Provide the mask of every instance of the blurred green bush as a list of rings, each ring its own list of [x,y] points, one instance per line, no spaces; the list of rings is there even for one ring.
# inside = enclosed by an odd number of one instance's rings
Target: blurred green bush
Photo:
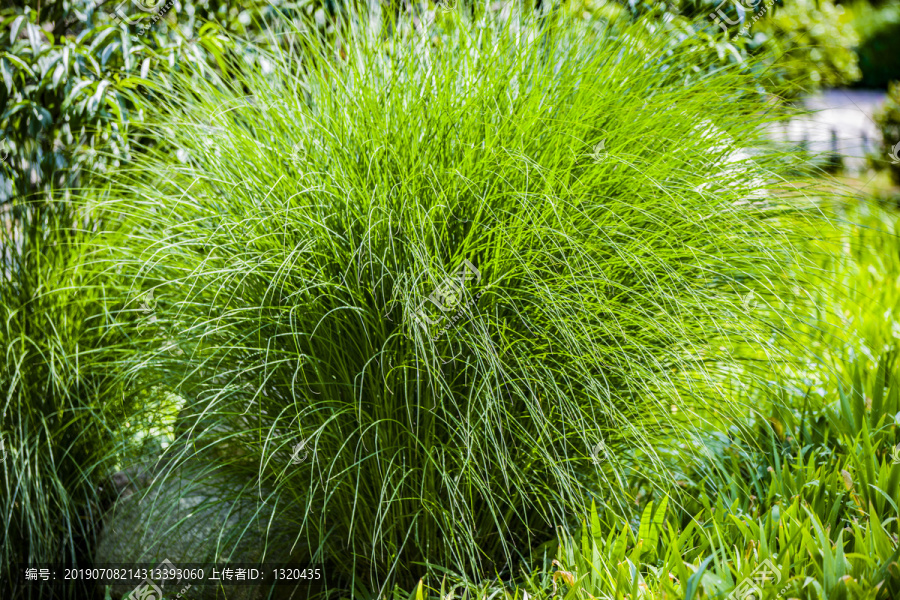
[[[890,81],[900,80],[900,2],[894,0],[880,5],[864,1],[854,3],[849,8],[853,18],[853,24],[860,40],[856,50],[862,75],[857,87],[886,89]]]
[[[789,0],[784,5],[760,18],[751,29],[754,44],[758,47],[768,46],[774,58],[770,61],[773,68],[768,75],[772,81],[771,87],[784,97],[795,98],[822,88],[847,86],[861,77],[856,55],[853,50],[858,38],[851,22],[851,15],[840,5],[828,0]]]
[[[739,63],[754,71],[764,91],[788,99],[795,99],[824,87],[846,86],[861,76],[853,48],[858,39],[849,15],[842,6],[829,0],[791,0],[768,5],[762,0],[749,1],[678,0],[663,2],[656,0],[574,0],[570,10],[584,18],[610,22],[629,14],[636,20],[645,17],[647,29],[658,35],[669,36],[680,53],[688,49],[699,57],[703,54],[718,57],[720,63]],[[749,61],[750,56],[763,61]]]
[[[880,130],[882,141],[882,151],[879,157],[887,167],[894,183],[900,185],[900,143],[900,82],[893,82],[889,84],[888,95],[883,106],[875,116],[875,120]]]

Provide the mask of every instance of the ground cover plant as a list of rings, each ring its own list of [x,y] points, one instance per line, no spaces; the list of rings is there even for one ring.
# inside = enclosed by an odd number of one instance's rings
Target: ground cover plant
[[[506,581],[474,585],[432,577],[424,582],[423,594],[444,597],[447,590],[480,598],[562,597],[567,598],[696,598],[748,597],[762,567],[769,575],[753,598],[894,598],[899,592],[897,508],[900,497],[900,452],[897,448],[900,389],[896,360],[897,257],[899,213],[869,200],[846,196],[846,188],[830,189],[821,200],[823,211],[833,214],[833,229],[819,230],[803,251],[818,267],[808,281],[816,312],[808,317],[807,351],[793,351],[801,364],[786,364],[782,379],[757,387],[744,402],[770,410],[749,419],[747,430],[709,431],[696,438],[706,449],[691,458],[676,456],[668,463],[694,499],[675,504],[659,492],[642,500],[640,519],[630,521],[613,512],[594,508],[585,513],[582,527],[561,532],[558,546],[548,550],[543,567]],[[413,596],[403,589],[395,597]]]
[[[785,365],[783,373],[753,393],[752,404],[770,407],[771,413],[756,421],[754,436],[716,433],[708,467],[696,464],[677,468],[696,491],[696,506],[686,506],[684,512],[669,510],[658,535],[668,564],[661,568],[634,542],[647,528],[621,528],[593,519],[587,531],[620,532],[627,544],[589,543],[576,547],[579,537],[565,539],[559,555],[560,568],[572,573],[573,585],[566,588],[571,598],[635,592],[643,584],[657,597],[705,597],[734,590],[767,559],[779,567],[779,580],[762,585],[763,597],[829,598],[893,598],[899,593],[897,508],[900,497],[900,453],[897,449],[900,396],[897,367],[898,253],[900,215],[894,209],[839,187],[828,189],[818,200],[833,226],[818,229],[805,245],[808,293],[816,310],[796,323],[793,333],[805,349],[791,351],[797,360]],[[528,589],[537,594],[541,581],[535,578]],[[542,583],[549,587],[552,574],[548,570]],[[629,560],[633,570],[621,571]]]
[[[679,440],[702,422],[716,427],[734,418],[736,406],[720,401],[719,387],[743,367],[744,347],[753,342],[752,358],[778,356],[772,324],[744,317],[749,292],[764,300],[791,272],[794,222],[802,216],[787,194],[773,195],[790,162],[763,142],[762,125],[778,117],[742,70],[695,64],[693,47],[624,27],[598,32],[553,14],[542,18],[485,12],[469,22],[457,13],[402,23],[387,38],[356,21],[345,22],[332,54],[298,30],[282,38],[301,49],[266,54],[273,68],[264,73],[233,66],[236,78],[199,83],[186,78],[156,108],[147,133],[164,142],[86,196],[117,236],[96,241],[116,255],[110,269],[133,281],[132,297],[153,295],[153,314],[136,327],[123,320],[133,350],[119,360],[121,373],[176,393],[179,411],[163,454],[175,464],[206,461],[243,487],[241,494],[273,509],[272,523],[294,535],[293,549],[331,563],[342,587],[375,593],[393,583],[411,587],[428,569],[446,568],[472,580],[537,562],[533,549],[556,540],[556,527],[586,513],[592,500],[627,517],[633,509],[626,478],[639,469],[651,488],[675,488],[659,454],[659,440]],[[428,27],[440,28],[439,44]]]
[[[634,592],[644,583],[656,597],[710,597],[719,592],[731,592],[767,559],[778,565],[780,578],[762,586],[765,597],[828,598],[893,598],[899,593],[897,508],[900,497],[900,453],[897,449],[900,400],[896,353],[898,252],[898,212],[875,202],[846,195],[840,187],[822,198],[822,209],[833,216],[834,228],[812,236],[805,253],[817,265],[807,283],[816,311],[807,318],[807,331],[797,330],[797,336],[807,347],[779,381],[772,381],[753,402],[770,405],[772,413],[757,423],[758,435],[768,442],[718,434],[722,441],[712,456],[717,468],[696,470],[692,485],[699,483],[698,505],[680,514],[670,510],[658,537],[671,539],[659,547],[671,564],[661,568],[645,557],[632,536],[627,545],[590,542],[576,548],[577,537],[563,544],[559,564],[585,581],[567,587],[570,597]],[[608,533],[617,529],[593,519],[588,531]],[[603,577],[624,579],[625,584],[598,583]],[[635,568],[621,572],[627,557]]]

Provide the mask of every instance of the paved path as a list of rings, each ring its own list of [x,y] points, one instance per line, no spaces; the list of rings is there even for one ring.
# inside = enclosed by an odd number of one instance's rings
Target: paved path
[[[824,91],[806,99],[803,104],[811,113],[803,117],[791,120],[786,129],[774,132],[777,139],[787,139],[796,143],[806,142],[811,153],[829,152],[835,147],[845,158],[844,163],[847,170],[859,172],[865,168],[865,154],[880,151],[880,133],[872,117],[886,99],[886,92],[878,90],[851,90],[836,89]]]

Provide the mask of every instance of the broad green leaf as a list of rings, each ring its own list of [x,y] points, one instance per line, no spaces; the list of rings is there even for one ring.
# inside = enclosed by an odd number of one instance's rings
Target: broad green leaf
[[[42,80],[41,84],[46,80],[52,75],[52,71],[56,65],[60,64],[62,57],[60,53],[56,53],[56,55],[50,60],[46,60],[40,61],[41,66],[40,77]]]
[[[811,511],[807,506],[803,507],[809,518],[811,524],[816,536],[815,540],[810,537],[807,544],[813,556],[817,549],[822,558],[822,569],[826,589],[832,589],[835,585],[838,577],[833,558],[830,539],[825,533],[816,514]]]
[[[127,129],[127,125],[123,118],[123,113],[121,105],[121,96],[117,91],[106,95],[104,101],[115,115],[120,128],[120,132],[124,135]]]
[[[129,33],[125,31],[122,31],[119,40],[122,50],[124,71],[129,72],[132,68],[132,52],[131,37]]]
[[[877,554],[881,560],[886,560],[891,556],[894,551],[894,542],[890,534],[886,531],[882,525],[880,517],[874,505],[869,504],[869,522],[874,543]]]
[[[659,535],[663,528],[668,499],[667,496],[663,496],[655,510],[654,509],[655,503],[651,500],[646,507],[641,518],[639,530],[639,538],[643,543],[643,552],[647,553],[649,558],[655,556],[658,545]]]
[[[844,390],[843,386],[838,385],[838,390],[840,403],[841,413],[846,424],[849,424],[849,430],[855,432],[859,429],[856,423],[853,410],[852,409],[847,394]]]
[[[13,84],[12,73],[8,61],[4,58],[0,60],[0,73],[6,86],[7,94],[12,94],[13,88]]]
[[[56,66],[52,78],[52,84],[53,88],[58,87],[60,81],[66,73],[65,65],[61,63]]]
[[[62,105],[61,109],[65,111],[71,104],[79,99],[79,93],[85,88],[92,85],[95,82],[88,80],[83,80],[75,84],[67,96]]]
[[[602,546],[603,541],[602,536],[602,530],[596,508],[596,503],[592,500],[590,516],[591,522],[591,534],[595,545]]]
[[[99,105],[103,98],[105,91],[110,84],[109,80],[103,80],[98,84],[95,92],[88,102],[87,109],[93,113],[99,108]]]
[[[877,426],[882,414],[882,407],[884,396],[884,391],[887,372],[889,368],[888,361],[888,354],[882,354],[875,371],[875,380],[873,386],[871,416],[871,426]]]
[[[118,31],[118,29],[114,27],[110,26],[100,32],[95,38],[89,47],[90,52],[94,52],[103,44],[105,40]]]
[[[629,528],[627,524],[625,524],[620,533],[610,556],[611,560],[615,563],[624,560],[627,547],[628,536]]]
[[[13,45],[18,37],[21,26],[26,22],[26,18],[23,14],[14,19],[10,26],[10,32],[9,41],[10,45]]]
[[[34,77],[35,75],[34,71],[32,70],[30,66],[18,57],[9,53],[4,54],[4,59],[10,61],[13,65],[26,71],[30,77]]]
[[[110,58],[120,47],[120,41],[116,40],[108,44],[104,47],[100,54],[100,60],[101,66],[105,67]]]
[[[701,563],[697,571],[689,579],[685,588],[684,600],[693,600],[699,588],[703,575],[711,561],[713,560],[714,556],[709,556]]]
[[[32,51],[32,55],[35,59],[39,56],[41,47],[40,38],[40,33],[37,26],[29,22],[26,25],[26,32]]]

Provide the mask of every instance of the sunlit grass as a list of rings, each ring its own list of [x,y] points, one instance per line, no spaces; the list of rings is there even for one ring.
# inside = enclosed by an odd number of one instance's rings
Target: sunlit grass
[[[634,504],[627,480],[635,474],[663,489],[673,484],[658,449],[706,423],[724,424],[746,407],[722,400],[722,384],[745,370],[742,357],[778,361],[777,313],[766,322],[746,310],[749,291],[764,301],[779,289],[794,258],[795,219],[800,218],[787,195],[774,195],[791,164],[761,140],[763,124],[778,117],[741,74],[685,59],[692,49],[626,29],[596,34],[575,23],[482,17],[470,24],[454,13],[438,42],[404,23],[389,40],[348,24],[336,59],[298,31],[287,37],[301,50],[263,55],[271,70],[239,69],[233,79],[200,83],[179,79],[148,123],[158,145],[91,199],[117,216],[130,235],[127,241],[100,240],[116,248],[116,264],[140,292],[154,291],[154,315],[119,366],[130,376],[165,385],[186,400],[165,457],[206,459],[248,486],[245,493],[275,508],[273,525],[293,533],[299,547],[361,586],[415,582],[431,563],[477,578],[535,560],[531,549],[556,536],[554,528],[582,515],[592,498],[628,516]],[[412,315],[466,259],[479,274],[466,282],[458,321],[440,336],[416,326]],[[600,461],[595,450],[601,440],[609,451]],[[292,463],[300,442],[307,460]]]

